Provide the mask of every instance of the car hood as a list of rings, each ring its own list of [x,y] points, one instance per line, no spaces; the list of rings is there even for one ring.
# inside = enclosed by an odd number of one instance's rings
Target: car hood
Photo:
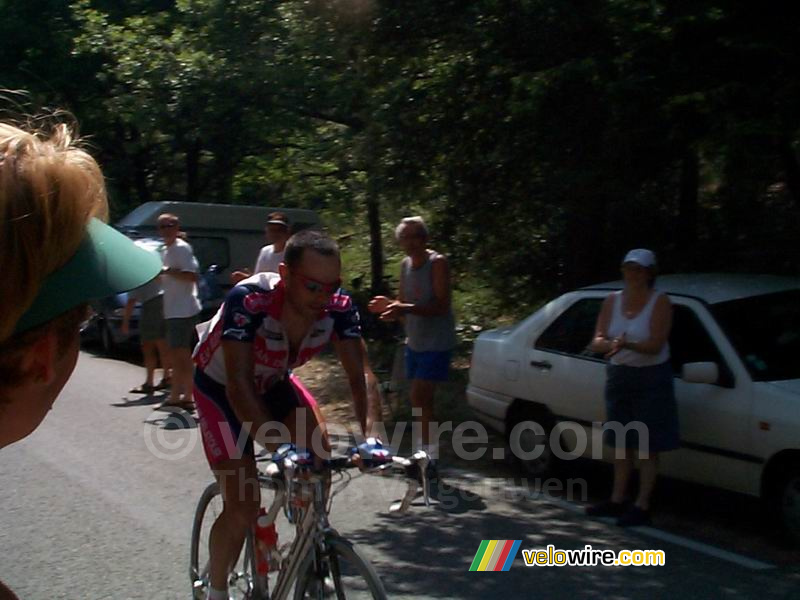
[[[794,395],[800,395],[800,379],[793,379],[791,380],[784,380],[778,381],[768,382],[768,385],[773,386],[783,391],[790,393]]]
[[[516,325],[489,330],[481,333],[478,337],[482,340],[491,341],[501,340],[506,338],[516,327]]]

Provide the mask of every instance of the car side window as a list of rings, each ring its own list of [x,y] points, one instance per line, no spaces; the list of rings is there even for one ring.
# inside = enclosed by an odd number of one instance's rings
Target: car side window
[[[721,375],[728,376],[730,375],[726,364],[717,346],[700,320],[692,309],[684,305],[673,304],[673,322],[669,340],[671,359],[674,373],[679,376],[683,365],[692,362],[715,362],[719,366]]]
[[[597,318],[604,298],[584,298],[574,303],[551,324],[539,337],[535,343],[535,349],[576,355],[599,356],[592,353],[588,353],[586,349],[594,335]]]

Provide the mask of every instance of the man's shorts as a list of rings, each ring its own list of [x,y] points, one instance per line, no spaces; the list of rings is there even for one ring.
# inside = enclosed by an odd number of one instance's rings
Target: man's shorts
[[[448,380],[449,367],[451,356],[451,351],[429,351],[419,352],[412,350],[406,345],[405,356],[406,376],[408,380],[419,379],[439,382]]]
[[[153,341],[165,339],[166,335],[166,326],[163,314],[163,295],[159,295],[142,303],[140,315],[139,326],[140,337],[141,341]]]
[[[165,319],[166,325],[166,337],[167,343],[170,348],[185,348],[190,350],[194,347],[195,326],[197,322],[197,316],[182,318],[171,318]]]
[[[228,401],[225,386],[213,380],[199,369],[195,369],[193,392],[204,449],[208,462],[212,467],[220,461],[254,455],[252,439],[235,414]],[[263,394],[262,399],[276,421],[283,422],[296,407],[316,408],[316,402],[311,394],[295,375],[290,375],[274,384]],[[267,436],[277,438],[280,430],[276,427],[266,431]]]

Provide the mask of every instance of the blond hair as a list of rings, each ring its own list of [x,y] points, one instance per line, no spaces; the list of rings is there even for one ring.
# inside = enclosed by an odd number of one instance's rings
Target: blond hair
[[[427,227],[424,220],[421,216],[404,217],[395,229],[395,235],[396,239],[399,239],[402,230],[406,227],[413,227],[417,229],[427,241],[429,235]]]
[[[18,320],[32,304],[45,278],[66,263],[77,250],[86,233],[86,225],[92,217],[107,219],[108,207],[104,181],[99,166],[89,154],[81,149],[71,127],[59,122],[47,131],[21,128],[8,123],[0,123],[0,272],[8,284],[0,287],[0,345],[9,339]]]

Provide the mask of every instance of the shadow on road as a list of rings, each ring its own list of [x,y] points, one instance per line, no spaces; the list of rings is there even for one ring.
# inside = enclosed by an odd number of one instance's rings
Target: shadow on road
[[[148,419],[145,420],[145,423],[167,430],[177,430],[196,429],[198,426],[197,420],[194,415],[181,408],[173,407],[161,407],[157,411],[164,411],[164,416],[160,416],[159,412],[153,411]]]
[[[156,393],[152,394],[142,395],[134,399],[128,399],[127,397],[123,397],[121,402],[111,404],[111,406],[124,408],[128,407],[147,406],[155,405],[163,403],[169,395],[165,393]]]

